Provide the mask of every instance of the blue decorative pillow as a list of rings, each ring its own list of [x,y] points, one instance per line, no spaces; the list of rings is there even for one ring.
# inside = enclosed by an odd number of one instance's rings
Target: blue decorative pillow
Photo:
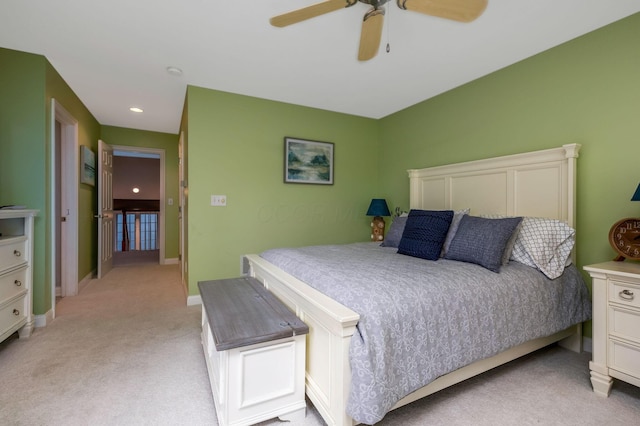
[[[398,247],[403,234],[407,219],[407,216],[400,216],[395,218],[391,224],[390,228],[385,237],[385,239],[381,244],[381,246],[386,247]]]
[[[461,219],[458,229],[444,258],[478,264],[494,272],[499,272],[502,264],[502,259],[508,242],[521,221],[522,217],[494,219],[466,215]]]
[[[411,210],[408,217],[398,249],[398,253],[430,260],[437,260],[440,256],[441,250],[454,214],[451,210],[438,211],[416,210]]]

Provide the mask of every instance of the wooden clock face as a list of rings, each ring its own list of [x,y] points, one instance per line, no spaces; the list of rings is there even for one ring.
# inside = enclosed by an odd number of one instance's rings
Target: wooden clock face
[[[619,255],[631,259],[640,259],[640,218],[627,218],[619,221],[613,225],[609,233],[609,242]]]

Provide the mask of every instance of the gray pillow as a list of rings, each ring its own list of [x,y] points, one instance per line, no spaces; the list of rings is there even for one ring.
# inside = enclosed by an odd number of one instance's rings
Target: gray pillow
[[[454,215],[442,248],[441,257],[444,257],[449,248],[454,236],[457,231],[461,218],[465,215],[469,213],[470,209],[468,207],[467,209],[457,210],[454,211]]]
[[[506,247],[515,230],[522,221],[522,217],[491,219],[466,215],[461,219],[456,233],[444,258],[478,264],[494,272],[499,272]]]
[[[386,236],[385,235],[385,239],[381,244],[381,246],[386,247],[398,247],[407,221],[407,216],[401,216],[394,219]]]

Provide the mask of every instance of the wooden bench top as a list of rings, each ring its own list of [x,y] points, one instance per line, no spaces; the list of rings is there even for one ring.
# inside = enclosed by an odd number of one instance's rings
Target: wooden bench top
[[[209,323],[217,352],[221,351],[308,333],[308,327],[279,300],[258,281],[254,278],[248,277],[226,279],[198,282],[202,301]]]

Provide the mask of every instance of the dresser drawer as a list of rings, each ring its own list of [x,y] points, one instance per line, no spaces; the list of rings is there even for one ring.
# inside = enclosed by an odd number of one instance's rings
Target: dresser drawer
[[[26,280],[27,268],[26,267],[4,275],[0,275],[0,305],[6,300],[11,298],[23,292],[27,291],[26,286]]]
[[[609,293],[608,297],[610,302],[613,302],[631,307],[640,308],[640,286],[621,281],[610,280]]]
[[[613,336],[631,341],[640,345],[640,311],[632,310],[616,306],[609,306],[609,334]]]
[[[609,368],[616,370],[625,374],[636,378],[640,377],[640,346],[638,346],[619,341],[615,339],[609,339]]]
[[[27,260],[26,251],[26,237],[15,237],[17,238],[4,239],[0,239],[0,271],[14,267],[19,265],[26,264]]]
[[[0,310],[0,334],[2,334],[13,327],[20,326],[26,323],[27,319],[26,313],[24,307],[24,295],[4,306]]]

